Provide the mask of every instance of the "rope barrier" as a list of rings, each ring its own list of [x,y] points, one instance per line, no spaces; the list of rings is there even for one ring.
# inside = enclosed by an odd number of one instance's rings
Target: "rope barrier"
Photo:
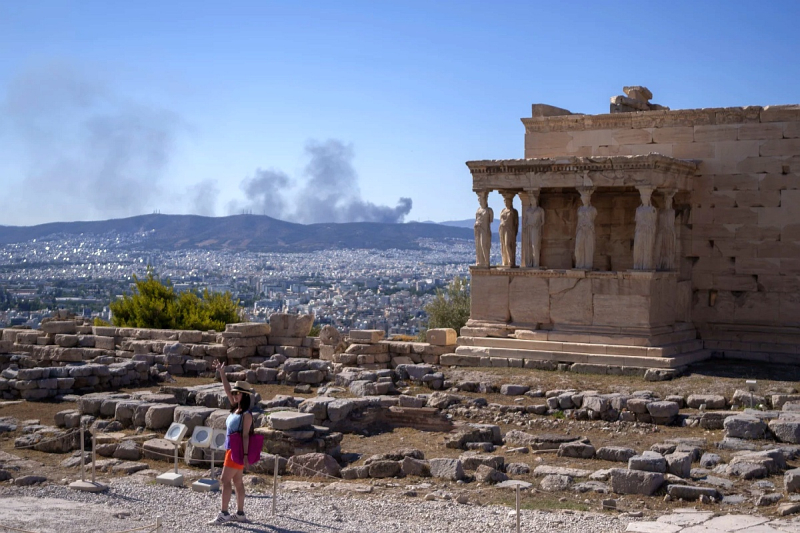
[[[25,446],[14,446],[14,449],[20,450],[25,449],[31,449],[46,443],[52,442],[70,437],[80,431],[77,429],[73,429],[72,431],[66,434],[55,437],[37,442],[31,445]]]

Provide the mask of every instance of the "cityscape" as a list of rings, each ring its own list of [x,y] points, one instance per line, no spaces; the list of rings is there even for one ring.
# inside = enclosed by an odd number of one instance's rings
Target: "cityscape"
[[[203,250],[144,251],[145,234],[110,234],[102,236],[56,234],[43,239],[3,245],[0,250],[0,326],[27,326],[37,329],[41,320],[64,308],[88,319],[112,320],[108,303],[133,289],[133,276],[143,277],[149,268],[163,280],[169,279],[176,290],[228,292],[240,303],[243,319],[250,321],[266,321],[272,312],[314,313],[317,325],[330,324],[345,332],[351,329],[380,329],[390,336],[403,335],[415,337],[425,328],[427,317],[424,309],[440,290],[456,277],[468,277],[468,265],[474,262],[474,243],[456,238],[443,241],[420,239],[418,250],[340,249],[301,253],[264,253]],[[492,255],[499,255],[498,245]]]

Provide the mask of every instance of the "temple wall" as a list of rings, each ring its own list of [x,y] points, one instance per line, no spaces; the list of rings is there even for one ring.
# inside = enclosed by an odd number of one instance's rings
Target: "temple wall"
[[[691,318],[707,339],[738,341],[733,349],[757,350],[759,342],[797,342],[794,329],[761,335],[740,333],[779,327],[800,327],[800,105],[620,113],[604,115],[568,115],[525,119],[525,158],[580,156],[644,155],[653,152],[672,157],[702,161],[690,195],[675,197],[682,257],[680,265],[681,279],[691,279]],[[623,257],[621,266],[611,265],[611,269],[626,269],[625,237],[604,245],[612,248],[609,254],[601,243],[608,224],[632,216],[636,196],[619,200],[623,208],[605,200],[599,191],[591,201],[598,209],[598,242],[594,267],[606,270],[604,255]],[[564,267],[569,250],[547,245],[557,237],[574,230],[577,194],[569,206],[549,205],[544,194],[547,213],[543,263],[551,268]]]

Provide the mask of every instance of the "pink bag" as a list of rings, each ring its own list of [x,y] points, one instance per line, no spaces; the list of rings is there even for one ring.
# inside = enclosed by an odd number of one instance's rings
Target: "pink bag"
[[[235,463],[244,465],[243,439],[241,432],[236,432],[229,435],[229,448],[231,452],[231,458]],[[264,441],[264,436],[259,434],[251,434],[249,437],[249,442],[247,458],[248,465],[253,464],[259,461]]]

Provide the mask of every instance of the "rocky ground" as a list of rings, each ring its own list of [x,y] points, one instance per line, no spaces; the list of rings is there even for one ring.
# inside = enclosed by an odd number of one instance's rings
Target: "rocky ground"
[[[730,399],[744,386],[744,378],[757,378],[759,396],[795,394],[797,383],[754,365],[732,370],[729,365],[717,372],[709,365],[671,382],[646,383],[636,378],[513,369],[456,369],[445,371],[447,381],[521,385],[530,388],[529,394],[511,395],[495,392],[452,391],[463,399],[440,412],[454,422],[496,424],[507,439],[492,450],[477,455],[502,457],[507,476],[533,484],[522,492],[522,531],[679,531],[665,526],[647,530],[644,522],[687,506],[714,514],[737,513],[757,514],[775,520],[795,503],[795,493],[785,488],[785,472],[800,464],[795,448],[762,439],[729,441],[737,446],[719,448],[727,432],[685,423],[693,417],[699,421],[703,410],[684,405],[674,425],[621,420],[581,419],[577,409],[545,409],[550,399],[534,391],[572,390],[630,394],[647,390],[655,397],[717,394]],[[35,421],[51,425],[57,412],[76,407],[71,402],[0,404],[0,476],[9,480],[0,484],[0,515],[8,525],[30,531],[120,531],[153,523],[157,514],[164,518],[164,531],[207,531],[203,523],[213,516],[220,496],[155,485],[152,478],[170,468],[164,462],[142,459],[136,473],[128,476],[122,468],[97,473],[111,488],[98,496],[68,490],[65,484],[80,477],[77,467],[64,466],[67,454],[50,454],[14,447],[14,443]],[[250,475],[247,489],[253,493],[248,505],[254,524],[232,526],[250,531],[464,531],[512,531],[514,491],[497,487],[491,473],[475,471],[473,466],[460,481],[414,476],[344,480],[282,476],[277,518],[271,517],[271,476]],[[680,494],[670,495],[664,487],[651,496],[614,493],[609,475],[601,472],[627,466],[602,453],[581,457],[586,448],[629,448],[641,455],[654,449],[663,458],[676,452],[691,454],[690,472],[680,478],[666,472],[668,483],[715,489],[718,496],[688,503]],[[379,428],[345,435],[341,446],[351,469],[368,467],[375,454],[385,454],[404,447],[418,450],[427,458],[459,458],[466,466],[469,452],[447,446],[447,434],[408,428]],[[744,461],[750,465],[760,460],[765,469],[756,476],[729,469],[743,453],[760,452],[766,447],[780,448],[784,463],[780,467],[763,458]],[[510,432],[579,443],[574,452],[562,453],[509,439]],[[256,390],[267,400],[280,393],[313,398],[315,392],[300,394],[285,386],[259,385]],[[180,465],[187,478],[197,479],[208,472]],[[403,391],[410,395],[432,391],[412,385]],[[198,384],[204,380],[184,378],[177,385]],[[798,531],[785,525],[762,531]]]

